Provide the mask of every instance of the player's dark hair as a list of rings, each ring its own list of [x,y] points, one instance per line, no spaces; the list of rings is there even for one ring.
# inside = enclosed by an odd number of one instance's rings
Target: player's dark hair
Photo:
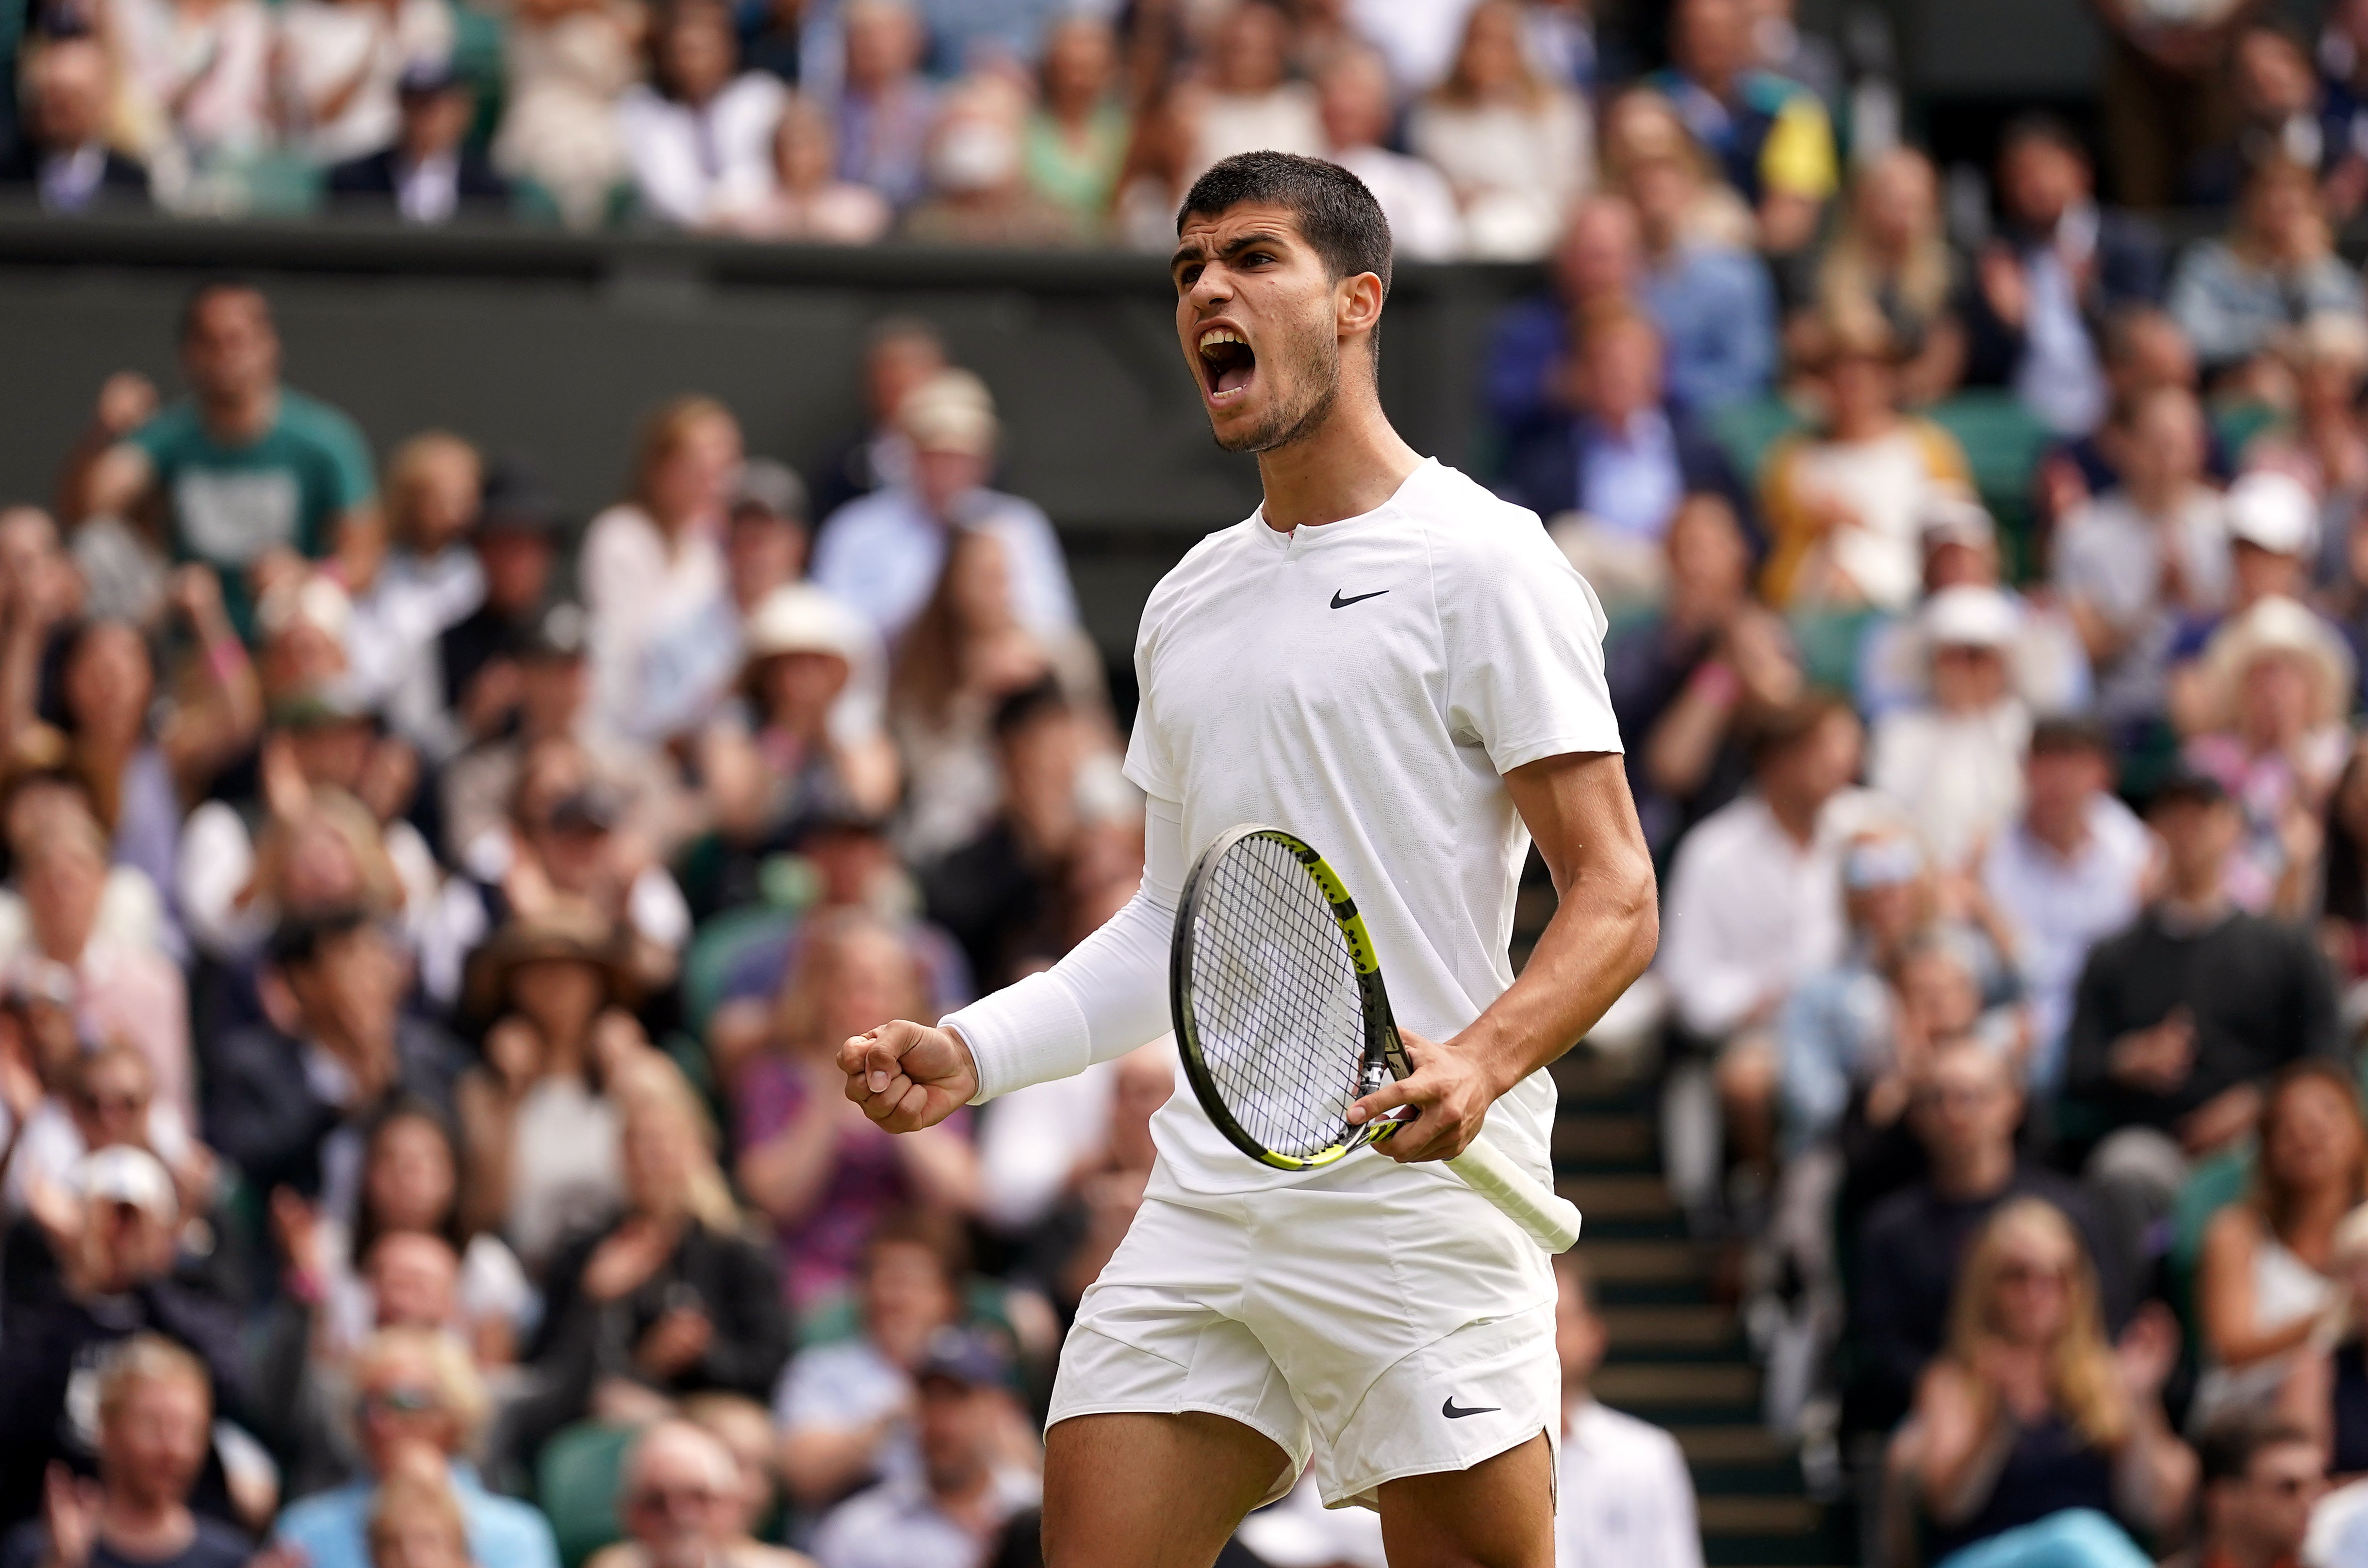
[[[2246,1479],[2258,1455],[2271,1449],[2315,1441],[2298,1424],[2263,1413],[2254,1412],[2232,1415],[2212,1423],[2195,1439],[2201,1481],[2206,1488],[2215,1483]]]
[[[1322,260],[1334,281],[1368,272],[1378,277],[1385,298],[1392,280],[1392,240],[1386,218],[1372,193],[1355,174],[1326,160],[1272,151],[1257,151],[1230,156],[1212,165],[1194,182],[1177,212],[1177,231],[1193,215],[1215,216],[1246,202],[1280,206],[1292,214],[1294,225]]]

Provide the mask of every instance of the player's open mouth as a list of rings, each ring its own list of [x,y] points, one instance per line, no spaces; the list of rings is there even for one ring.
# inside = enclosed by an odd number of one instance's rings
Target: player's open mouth
[[[1198,342],[1201,368],[1209,402],[1213,406],[1224,406],[1241,399],[1256,373],[1256,355],[1244,335],[1236,329],[1225,324],[1213,324],[1203,329]]]

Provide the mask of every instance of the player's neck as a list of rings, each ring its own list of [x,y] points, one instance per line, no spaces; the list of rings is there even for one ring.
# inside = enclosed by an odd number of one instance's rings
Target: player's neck
[[[1423,460],[1391,426],[1373,392],[1351,394],[1345,386],[1332,414],[1319,427],[1296,441],[1258,454],[1264,494],[1263,516],[1268,526],[1284,533],[1304,526],[1320,526],[1371,512],[1389,500]]]

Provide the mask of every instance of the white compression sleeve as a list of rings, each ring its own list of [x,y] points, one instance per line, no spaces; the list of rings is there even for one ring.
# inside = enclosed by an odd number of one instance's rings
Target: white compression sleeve
[[[980,1080],[976,1104],[1020,1087],[1074,1074],[1095,1062],[1112,1060],[1156,1038],[1170,1027],[1166,986],[1175,916],[1186,869],[1180,805],[1155,798],[1146,801],[1144,875],[1136,896],[1052,967],[947,1016],[942,1024],[957,1030],[971,1049]]]

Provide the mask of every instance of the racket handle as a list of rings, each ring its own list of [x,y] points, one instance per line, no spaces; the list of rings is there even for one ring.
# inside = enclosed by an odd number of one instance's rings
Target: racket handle
[[[1526,1170],[1483,1137],[1475,1139],[1463,1153],[1443,1162],[1458,1177],[1519,1223],[1549,1254],[1559,1254],[1573,1246],[1581,1231],[1581,1215],[1577,1207],[1543,1186]]]

